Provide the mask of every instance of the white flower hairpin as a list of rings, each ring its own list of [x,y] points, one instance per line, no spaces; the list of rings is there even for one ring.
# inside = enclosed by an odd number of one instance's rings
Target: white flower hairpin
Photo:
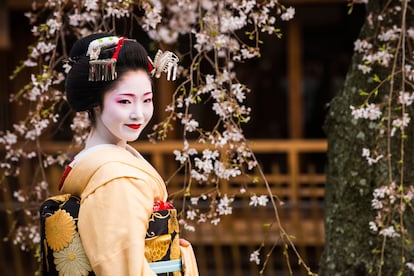
[[[161,50],[158,50],[153,61],[148,57],[148,58],[151,63],[153,67],[151,71],[151,74],[157,78],[159,78],[162,72],[168,73],[167,74],[167,80],[171,80],[174,81],[176,80],[176,76],[179,58],[173,53],[169,51],[162,52]]]

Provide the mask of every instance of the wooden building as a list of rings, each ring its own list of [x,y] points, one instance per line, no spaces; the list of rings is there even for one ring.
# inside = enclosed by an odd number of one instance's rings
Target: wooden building
[[[245,127],[245,132],[264,167],[273,192],[288,203],[280,215],[288,232],[296,236],[296,242],[301,253],[315,271],[324,244],[323,223],[323,201],[326,166],[325,157],[327,147],[322,127],[328,103],[341,88],[352,57],[353,45],[364,19],[364,9],[360,5],[348,16],[347,0],[287,0],[282,2],[295,7],[296,14],[294,19],[282,25],[283,39],[264,37],[262,59],[252,61],[238,67],[241,80],[253,90],[247,101],[252,108],[252,121]],[[249,254],[257,249],[266,233],[262,226],[263,221],[270,220],[272,210],[259,211],[260,222],[252,220],[259,215],[250,211],[247,198],[241,200],[235,208],[235,215],[229,217],[218,227],[204,226],[194,233],[184,234],[194,244],[199,261],[201,275],[258,275],[258,267],[249,260]],[[8,104],[9,93],[17,91],[26,75],[10,82],[8,77],[19,63],[27,54],[27,47],[32,41],[28,19],[23,15],[31,6],[31,0],[0,0],[0,97],[0,131],[9,129],[12,123],[22,118],[21,107]],[[30,254],[23,253],[9,242],[0,243],[0,275],[32,275],[37,265]],[[147,156],[164,177],[168,177],[175,165],[171,165],[172,150],[181,147],[180,142],[172,139],[154,147],[144,142],[137,142],[136,147]],[[9,189],[4,191],[0,201],[1,236],[6,237],[11,226],[11,221],[6,214],[6,206],[14,203]],[[265,275],[287,275],[282,253],[277,247]],[[68,145],[69,141],[52,139],[45,142],[50,150],[61,149]],[[228,184],[228,192],[236,191],[244,180],[238,179]],[[253,187],[260,194],[266,193],[263,187]],[[169,102],[160,93],[158,102]],[[29,177],[31,173],[28,169],[22,179]],[[60,170],[49,172],[58,177]],[[24,181],[19,181],[17,185],[24,185]],[[169,189],[174,189],[174,183]]]

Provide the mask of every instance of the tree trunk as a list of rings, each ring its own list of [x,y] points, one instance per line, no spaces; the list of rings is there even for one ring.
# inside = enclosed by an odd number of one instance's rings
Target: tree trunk
[[[328,177],[326,185],[325,204],[325,247],[320,264],[319,275],[398,275],[400,271],[405,275],[413,275],[402,264],[401,239],[387,240],[383,267],[379,268],[379,253],[375,254],[374,249],[379,248],[382,240],[377,234],[370,231],[369,222],[374,220],[376,214],[371,205],[374,189],[389,182],[388,168],[386,160],[370,165],[362,156],[362,149],[378,145],[381,149],[385,148],[384,143],[378,144],[378,132],[374,123],[361,119],[357,120],[352,118],[350,106],[358,106],[362,104],[364,99],[357,91],[371,91],[377,84],[372,81],[373,73],[365,75],[357,68],[358,64],[362,64],[361,54],[355,53],[343,89],[331,102],[325,124],[325,130],[328,141]],[[401,15],[387,14],[387,19],[377,23],[383,25],[369,25],[368,15],[375,17],[382,12],[389,1],[377,0],[370,0],[366,7],[367,20],[361,30],[359,38],[363,40],[369,37],[378,37],[382,27],[396,25],[401,26]],[[414,142],[413,119],[407,130],[408,137],[405,150],[406,181],[412,185],[413,181],[413,146]],[[414,216],[410,212],[410,217],[406,219],[406,227],[409,227],[409,239],[413,241],[412,221]],[[392,70],[376,67],[374,73],[380,76],[389,76]],[[380,100],[389,93],[389,85],[377,91]],[[407,28],[411,25],[413,16],[410,10],[407,14]],[[412,258],[413,245],[405,247],[408,256]],[[399,156],[398,147],[392,150],[392,156]],[[390,5],[401,5],[402,1],[392,0]],[[394,86],[395,91],[400,91],[399,83],[395,82]],[[407,53],[407,58],[412,59],[412,50]],[[391,171],[398,171],[397,164]],[[410,117],[413,118],[413,112],[410,109]],[[375,41],[380,45],[381,41]]]

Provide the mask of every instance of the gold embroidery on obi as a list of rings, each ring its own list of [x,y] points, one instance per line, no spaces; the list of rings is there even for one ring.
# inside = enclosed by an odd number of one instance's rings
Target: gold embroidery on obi
[[[152,262],[160,260],[166,255],[168,250],[171,243],[171,236],[170,234],[167,234],[159,236],[152,238],[146,239],[145,242],[145,256],[148,262]]]

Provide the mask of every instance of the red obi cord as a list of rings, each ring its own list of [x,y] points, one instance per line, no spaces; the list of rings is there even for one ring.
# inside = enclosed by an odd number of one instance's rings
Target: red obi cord
[[[155,212],[158,211],[173,209],[174,209],[174,207],[172,203],[168,201],[165,202],[160,200],[158,200],[154,201],[153,211]]]

